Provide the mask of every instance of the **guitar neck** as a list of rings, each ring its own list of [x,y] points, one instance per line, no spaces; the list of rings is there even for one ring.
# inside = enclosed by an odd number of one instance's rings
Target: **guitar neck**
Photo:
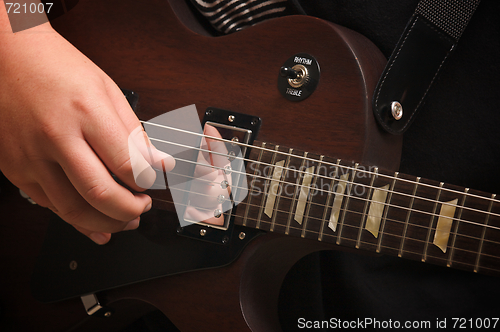
[[[372,166],[360,165],[267,143],[257,142],[251,150],[247,167],[250,188],[248,196],[238,207],[235,213],[235,223],[241,225],[287,235],[305,238],[385,254],[486,274],[500,275],[500,203],[494,195],[398,173],[389,173]]]

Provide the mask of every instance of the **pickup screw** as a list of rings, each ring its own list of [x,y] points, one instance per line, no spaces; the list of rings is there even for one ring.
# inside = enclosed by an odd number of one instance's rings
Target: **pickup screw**
[[[229,123],[230,122],[234,122],[235,118],[235,116],[234,115],[230,115],[228,118]]]
[[[401,103],[400,103],[397,101],[393,101],[391,104],[391,112],[394,118],[394,119],[399,120],[402,118],[403,114],[403,109]]]
[[[105,317],[109,317],[113,314],[112,313],[108,311],[108,313],[107,311],[104,315]]]
[[[222,214],[222,211],[220,209],[216,209],[214,212],[214,216],[215,218],[219,218]]]
[[[200,232],[200,236],[205,236],[206,234],[206,230],[205,229],[201,229]]]
[[[239,237],[240,240],[243,240],[246,236],[246,234],[244,232],[240,232]]]
[[[224,236],[222,240],[223,245],[224,244],[226,244],[230,241],[229,240],[228,236]]]

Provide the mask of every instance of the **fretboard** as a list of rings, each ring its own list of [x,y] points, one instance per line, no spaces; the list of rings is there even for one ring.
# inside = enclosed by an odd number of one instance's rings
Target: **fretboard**
[[[385,172],[373,166],[362,165],[259,142],[251,150],[247,170],[249,193],[247,197],[238,207],[235,213],[235,223],[243,226],[385,254],[486,274],[500,275],[500,203],[494,195],[398,173]]]

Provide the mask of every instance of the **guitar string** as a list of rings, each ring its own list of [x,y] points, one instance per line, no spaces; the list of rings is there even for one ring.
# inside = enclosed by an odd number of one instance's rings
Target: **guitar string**
[[[500,244],[500,242],[495,241],[458,233],[451,231],[448,233],[455,236],[460,236],[480,241],[484,240],[490,243]],[[436,217],[440,215],[424,211],[402,207],[395,205],[391,205],[394,207],[399,208],[406,212],[408,211],[426,214],[432,217]],[[408,226],[413,226],[424,230],[428,232],[433,230],[432,224],[428,226],[408,222]],[[344,207],[340,209],[340,211],[352,213],[361,215],[372,216],[368,213],[364,213],[349,209]],[[244,201],[238,204],[245,206],[250,206],[259,209],[264,204],[258,205]],[[402,221],[395,219],[386,217],[383,219],[402,225],[406,224],[406,221]],[[323,220],[323,218],[319,218],[309,215],[308,216],[309,220],[319,221],[320,225],[324,222],[330,221],[328,220]],[[277,207],[273,207],[273,214],[280,212],[286,214],[291,214],[290,211],[281,210]],[[323,204],[315,203],[316,206],[324,210],[331,207]],[[406,235],[401,236],[396,234],[386,233],[402,238],[406,238],[418,240],[418,239],[405,236]],[[175,190],[181,191],[185,193],[191,193],[191,191],[178,188],[172,188]],[[360,197],[351,196],[351,198],[362,200],[366,201],[367,200]],[[205,210],[209,212],[213,211],[213,209],[203,208],[197,208],[201,210]],[[197,193],[195,194],[210,197],[208,194]],[[281,197],[285,199],[292,200],[292,198],[286,197]],[[187,204],[178,203],[181,205],[188,206]],[[485,227],[482,224],[478,224],[478,226]],[[492,226],[490,228],[500,229]],[[164,202],[172,203],[169,200]],[[262,198],[262,203],[265,201]],[[314,203],[311,200],[310,203]]]
[[[339,183],[345,183],[346,185],[362,187],[364,189],[385,191],[385,192],[417,199],[435,204],[439,204],[451,206],[463,210],[467,210],[496,217],[500,217],[500,214],[488,212],[465,206],[459,206],[447,202],[437,201],[429,198],[417,196],[414,195],[364,184],[360,183],[356,183],[351,180],[343,180],[339,178],[334,179]],[[407,208],[402,206],[395,205],[385,202],[377,202],[377,203],[390,207],[398,208],[412,212],[417,212],[431,216],[439,216],[441,215],[425,211]],[[213,168],[225,172],[225,168],[178,158],[176,160],[197,165]],[[251,175],[247,172],[242,172],[235,170],[230,170],[232,172],[252,178],[259,178],[265,181],[271,181],[270,176]],[[492,229],[500,230],[500,227],[482,224],[472,221],[464,219],[460,219],[460,221],[469,224]],[[339,193],[338,195],[344,197],[349,197],[364,201],[367,203],[372,201],[369,199],[358,196],[354,196],[350,194]],[[302,187],[302,185],[297,183],[288,182],[285,180],[275,180],[277,183],[289,185],[293,187]],[[205,181],[209,182],[210,181],[190,176],[175,173],[173,174],[183,176],[187,178]],[[326,193],[333,193],[333,190],[327,190],[316,188],[312,188],[316,191]],[[314,176],[331,181],[331,177],[315,174]],[[293,169],[280,166],[275,166],[292,172],[300,172]],[[196,150],[211,153],[215,153],[211,151],[199,148],[191,148]],[[274,166],[267,163],[257,162],[259,165]],[[233,186],[233,188],[246,190],[247,188]],[[300,171],[302,173],[312,175],[311,173]],[[243,158],[244,160],[253,162],[252,160]],[[415,182],[416,185],[420,184],[419,182]],[[225,156],[225,154],[217,153]]]
[[[466,192],[462,192],[432,185],[420,182],[417,182],[399,177],[389,176],[382,173],[368,171],[357,169],[358,173],[370,174],[391,179],[396,179],[400,182],[406,182],[415,185],[424,186],[440,190],[441,191],[456,193],[465,197],[468,196],[478,198],[484,201],[491,201],[496,202],[495,198],[490,198],[477,195]],[[187,131],[176,128],[150,123],[146,123],[149,124],[159,126],[173,130],[177,130],[188,133],[222,141],[232,144],[240,144],[231,141],[215,137]],[[155,140],[163,143],[172,144],[200,151],[207,152],[219,155],[226,156],[225,154],[213,151],[188,146],[176,143],[153,138],[150,140]],[[382,188],[376,188],[376,189],[415,198],[433,203],[437,202],[432,199],[426,198]],[[462,206],[461,209],[497,217],[500,217],[500,214],[485,211],[466,206]],[[272,153],[281,153],[290,156],[315,162],[319,162],[319,160],[294,155],[270,149],[261,148]],[[321,163],[331,166],[348,169],[349,170],[354,170],[354,167],[343,166],[343,165],[326,162]],[[285,167],[270,164],[268,163],[256,162],[263,165],[274,167],[284,168]],[[443,205],[448,205],[456,208],[456,205],[446,202],[438,201]],[[369,188],[374,188],[360,183],[354,183],[354,185]],[[255,162],[254,160],[240,157],[234,157],[246,161]],[[305,174],[308,172],[299,170],[292,170],[293,172]],[[246,146],[259,149],[259,147],[242,143],[239,143]],[[331,180],[331,177],[325,176],[318,176],[321,178]],[[476,222],[464,220],[462,221],[474,224]],[[246,174],[246,173],[235,171],[241,174]],[[348,183],[347,181],[339,180],[340,181]],[[279,180],[280,183],[284,181]],[[200,164],[206,166],[206,164]]]
[[[158,124],[146,121],[141,121],[141,123],[175,131],[183,132],[189,134],[211,139],[232,144],[250,148],[254,150],[260,150],[271,153],[294,157],[300,160],[304,160],[312,162],[319,162],[319,160],[303,156],[295,155],[286,152],[244,143],[240,142],[234,142],[230,140],[193,132],[173,127]],[[468,196],[488,201],[498,202],[494,198],[481,196],[467,192],[467,193],[453,189],[441,187],[434,185],[420,182],[418,183],[413,180],[403,178],[377,172],[362,170],[359,169],[356,171],[368,174],[386,178],[390,180],[395,180],[408,183],[412,185],[418,184],[420,186],[436,189],[460,195]],[[350,166],[337,164],[330,162],[324,161],[321,163],[331,166],[347,170],[347,172],[354,170],[354,166]],[[253,161],[253,160],[241,158],[244,161]],[[169,144],[174,142],[164,141],[162,142]],[[217,153],[213,151],[208,151],[206,152]],[[297,172],[305,173],[299,170]],[[161,141],[159,138],[155,140]],[[275,167],[275,165],[267,165]],[[483,212],[479,210],[476,212]],[[500,214],[496,215],[500,217]],[[195,149],[197,148],[189,147]]]
[[[306,229],[307,232],[316,235],[322,235],[333,240],[327,241],[324,242],[334,243],[338,235]],[[426,243],[427,241],[416,238],[407,237],[387,232],[380,231],[381,236],[386,235],[392,236],[401,239],[405,238],[420,243]],[[493,255],[483,252],[475,252],[458,247],[454,247],[455,250],[459,250],[463,252],[468,252],[477,255],[477,254],[498,259],[500,256]],[[302,233],[303,227],[298,227],[293,225],[289,225],[289,229]],[[349,224],[344,224],[345,227],[353,228],[358,232],[360,227]],[[424,254],[404,249],[401,251],[422,256]],[[365,245],[376,246],[377,244],[361,240],[360,243]],[[449,258],[438,257],[427,254],[427,257],[431,257],[437,259],[446,261]],[[385,245],[381,245],[382,248],[393,250],[398,250],[401,248],[390,247]],[[267,225],[271,226],[272,222],[260,219],[261,224]],[[171,201],[158,199],[157,197],[152,199],[171,204],[175,204]],[[351,238],[340,236],[340,239],[355,242],[357,241]],[[452,256],[451,261],[454,262],[469,265],[473,267],[475,265],[454,260]],[[247,217],[247,220],[258,222],[258,218]],[[329,222],[319,218],[309,217],[322,222]],[[487,240],[483,240],[490,243],[498,244],[498,242]],[[235,214],[234,217],[243,218],[242,215]],[[275,226],[287,227],[288,225],[279,224]],[[255,207],[260,207],[257,205],[252,205]],[[180,205],[187,206],[185,203]],[[475,238],[476,240],[480,240],[479,238]],[[246,205],[246,202],[241,204]],[[359,214],[363,213],[353,212]],[[451,232],[451,234],[457,234],[452,232]],[[399,221],[395,220],[393,221],[397,222]],[[276,232],[276,229],[272,232]]]

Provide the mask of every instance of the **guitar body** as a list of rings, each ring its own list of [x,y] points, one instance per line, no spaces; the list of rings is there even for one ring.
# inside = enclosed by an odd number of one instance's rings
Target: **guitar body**
[[[208,107],[215,107],[260,117],[263,123],[257,139],[303,150],[396,171],[400,160],[401,138],[383,133],[376,124],[371,111],[371,94],[385,63],[384,57],[367,39],[347,29],[310,17],[287,17],[269,21],[228,36],[211,37],[199,26],[181,1],[150,0],[146,1],[83,0],[70,12],[52,23],[58,31],[106,72],[120,87],[135,91],[140,97],[139,118],[145,120],[187,105],[195,104],[201,117]],[[240,256],[232,263],[221,267],[171,275],[109,290],[99,293],[100,299],[116,311],[110,318],[87,317],[79,297],[49,304],[35,301],[30,293],[30,277],[51,213],[37,206],[32,206],[18,195],[15,188],[7,183],[2,185],[2,211],[12,211],[2,216],[0,239],[2,266],[6,267],[2,274],[1,309],[5,326],[20,330],[45,328],[50,331],[63,330],[76,326],[82,330],[118,330],[154,308],[160,309],[182,331],[280,331],[277,308],[280,285],[291,266],[300,258],[312,252],[333,247],[316,242],[264,234],[251,241]],[[297,102],[286,100],[277,89],[279,69],[287,59],[298,53],[312,54],[320,64],[321,76],[317,89],[305,100]],[[173,214],[168,223],[177,224]]]

